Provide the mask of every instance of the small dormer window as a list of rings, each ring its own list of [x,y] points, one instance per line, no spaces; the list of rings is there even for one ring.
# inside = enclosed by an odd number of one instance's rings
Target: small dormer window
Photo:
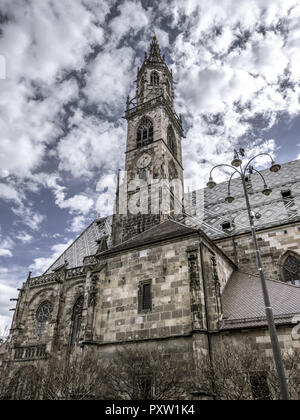
[[[229,221],[226,221],[222,223],[221,226],[224,232],[231,233],[233,231],[234,227],[233,223]]]
[[[157,72],[155,71],[154,70],[151,74],[151,85],[159,85],[159,76]]]
[[[292,194],[291,190],[284,190],[286,191],[282,191],[281,194],[283,199],[290,199],[292,198]]]
[[[295,205],[295,201],[291,190],[287,189],[288,190],[282,190],[281,193],[283,203],[287,211],[288,217],[291,218],[292,218],[298,215],[298,210],[296,206]]]

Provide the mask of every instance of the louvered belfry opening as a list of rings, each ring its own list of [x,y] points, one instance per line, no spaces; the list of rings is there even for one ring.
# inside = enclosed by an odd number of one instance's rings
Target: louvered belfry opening
[[[144,118],[139,126],[137,130],[137,147],[142,147],[148,144],[153,142],[153,125],[150,119],[146,118]]]
[[[150,79],[151,83],[151,85],[157,85],[155,86],[159,85],[159,76],[157,72],[156,71],[152,71]]]

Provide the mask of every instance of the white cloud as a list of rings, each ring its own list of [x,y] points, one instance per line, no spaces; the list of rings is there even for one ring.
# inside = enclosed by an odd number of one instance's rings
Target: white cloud
[[[69,212],[72,214],[77,212],[86,215],[90,211],[94,204],[93,199],[86,194],[80,193],[66,199],[66,188],[58,183],[61,179],[58,175],[54,174],[50,175],[41,173],[34,178],[44,186],[52,190],[55,197],[55,202],[58,207],[62,209],[69,209]]]
[[[275,139],[263,139],[263,132],[274,125],[280,113],[286,113],[291,117],[300,114],[300,104],[299,65],[295,68],[295,61],[300,62],[299,50],[296,46],[300,36],[300,4],[295,0],[284,2],[272,0],[267,4],[259,0],[243,1],[227,0],[221,3],[215,0],[203,1],[189,0],[185,2],[174,0],[172,4],[161,8],[163,14],[173,13],[173,24],[182,30],[171,49],[174,62],[173,71],[177,81],[176,94],[177,110],[183,112],[187,126],[186,139],[183,143],[185,177],[197,185],[200,177],[202,186],[212,165],[230,161],[233,148],[244,145],[249,153],[264,150],[276,154],[278,149]],[[261,118],[261,137],[255,140],[256,118]]]
[[[110,22],[110,26],[113,32],[113,36],[116,40],[120,40],[124,36],[132,29],[135,33],[141,29],[147,27],[150,21],[151,17],[151,11],[149,8],[147,12],[142,6],[140,1],[129,1],[127,0],[118,6],[118,10],[119,14]]]
[[[10,327],[13,312],[10,312],[9,309],[15,307],[15,302],[10,302],[10,298],[18,298],[18,293],[17,288],[21,287],[23,282],[26,281],[28,271],[26,267],[14,264],[10,264],[9,268],[5,267],[0,267],[0,332],[4,330],[5,327]]]
[[[99,194],[96,204],[96,209],[98,213],[101,217],[107,216],[112,214],[114,207],[116,195],[117,179],[117,175],[114,173],[108,173],[101,177],[96,186],[96,190]]]
[[[14,237],[19,240],[23,243],[29,243],[31,242],[33,238],[32,235],[31,235],[26,232],[22,231],[23,232],[20,232]]]
[[[83,216],[75,216],[72,221],[71,227],[70,227],[69,231],[75,233],[83,231],[87,224],[86,218]]]
[[[1,249],[0,247],[0,257],[12,257],[13,255],[10,250],[6,249]]]
[[[36,187],[35,184],[28,181],[24,184],[20,181],[19,183],[14,180],[10,179],[7,183],[0,183],[0,199],[7,201],[11,201],[15,204],[10,209],[15,215],[19,217],[18,223],[22,223],[34,230],[37,230],[45,218],[45,215],[42,215],[37,211],[33,209],[33,203],[26,199],[26,194],[24,190],[35,191]]]
[[[57,204],[58,204],[60,208],[70,208],[72,212],[73,211],[77,211],[83,214],[87,214],[91,209],[94,203],[94,201],[90,198],[89,198],[85,195],[81,194],[77,194],[77,195],[63,201],[57,200]]]
[[[6,200],[11,201],[15,201],[16,203],[20,203],[21,201],[21,199],[17,190],[12,186],[7,184],[1,183],[0,184],[0,198]]]
[[[0,257],[12,257],[13,255],[11,251],[15,244],[14,242],[9,236],[5,237],[1,234],[1,224],[0,227]]]
[[[116,168],[123,163],[123,155],[125,146],[126,134],[125,124],[121,122],[116,124],[101,120],[92,116],[84,116],[81,111],[77,111],[73,119],[74,126],[64,138],[60,142],[58,146],[58,152],[60,159],[60,169],[70,171],[73,177],[90,177],[96,171],[105,173],[113,168]]]
[[[60,243],[52,246],[51,248],[52,254],[48,257],[44,257],[36,258],[34,259],[34,263],[30,265],[29,269],[33,271],[35,275],[39,275],[43,274],[58,257],[71,245],[73,241],[71,240],[66,243]]]
[[[85,67],[87,55],[92,52],[93,48],[96,44],[100,45],[104,40],[104,32],[101,26],[109,9],[110,1],[103,5],[96,5],[94,1],[76,2],[69,0],[62,2],[53,2],[49,0],[38,2],[30,1],[24,2],[12,1],[2,1],[1,12],[11,18],[6,24],[2,25],[2,32],[0,40],[0,51],[6,59],[7,67],[7,79],[1,81],[0,111],[1,115],[0,125],[1,137],[0,164],[1,169],[20,176],[27,176],[40,165],[45,156],[46,146],[53,141],[62,132],[59,123],[59,115],[63,110],[63,105],[76,98],[78,91],[77,83],[73,80],[60,81],[63,75],[70,70],[79,70]]]
[[[87,76],[87,82],[84,91],[88,98],[89,102],[95,104],[101,112],[105,112],[110,114],[118,108],[125,108],[126,98],[129,92],[129,87],[134,77],[134,73],[132,67],[135,54],[134,49],[127,47],[115,48],[107,50],[98,54],[98,55],[89,68],[89,72]]]
[[[35,211],[31,208],[32,204],[30,203],[29,202],[27,207],[22,203],[20,206],[16,207],[12,207],[11,209],[14,214],[20,218],[18,222],[22,223],[26,225],[33,230],[38,230],[40,227],[41,223],[45,220],[46,216],[39,213],[39,212]]]
[[[11,297],[12,298],[16,298],[17,294],[17,292],[15,288],[8,285],[0,281],[0,333],[4,331],[8,326],[9,329],[11,322],[11,312],[8,310],[14,307],[14,303],[10,302]]]
[[[151,34],[155,31],[162,49],[169,48],[175,81],[176,111],[183,113],[186,124],[186,138],[183,142],[185,178],[197,187],[205,183],[212,165],[231,160],[233,148],[239,144],[246,146],[248,155],[263,150],[276,156],[278,149],[277,138],[264,138],[264,129],[253,132],[258,117],[263,120],[264,128],[272,127],[281,113],[286,113],[289,119],[299,114],[300,79],[300,4],[295,0],[222,0],[195,0],[159,2],[145,9],[140,1],[126,0],[117,5],[114,1],[80,0],[25,2],[14,0],[3,0],[1,6],[3,13],[13,18],[2,26],[3,33],[0,39],[0,50],[7,63],[7,79],[1,80],[0,113],[1,142],[0,147],[0,198],[4,200],[18,218],[14,223],[23,223],[36,231],[47,216],[38,212],[36,203],[46,188],[53,192],[56,205],[61,209],[67,209],[73,220],[66,220],[67,231],[78,232],[84,228],[94,208],[102,215],[111,214],[115,197],[114,172],[123,166],[126,136],[126,122],[121,119],[127,93],[135,95],[136,67],[142,63],[136,52],[149,46]],[[60,244],[43,257],[35,259],[31,268],[43,272],[67,244]],[[13,253],[13,245],[0,247],[3,258]],[[28,244],[30,234],[20,232],[16,238]],[[176,31],[170,32],[163,22],[168,22]],[[224,176],[221,171],[215,175],[219,181]],[[111,10],[113,18],[107,21],[107,15]],[[95,192],[96,179],[100,179]],[[73,183],[69,189],[70,175]]]

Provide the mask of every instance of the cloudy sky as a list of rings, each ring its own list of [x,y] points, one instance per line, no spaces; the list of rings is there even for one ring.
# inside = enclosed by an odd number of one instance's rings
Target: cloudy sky
[[[177,113],[182,113],[186,137],[183,142],[185,178],[198,188],[205,182],[210,166],[231,159],[231,150],[238,146],[246,147],[248,155],[261,150],[271,152],[280,163],[300,158],[300,83],[300,0],[125,0],[121,1],[103,0],[0,0],[0,327],[9,322],[9,297],[16,297],[16,288],[25,280],[29,269],[36,275],[44,271],[51,263],[95,216],[110,214],[112,206],[114,173],[123,166],[127,123],[122,119],[127,93],[133,95],[136,72],[155,32],[174,75]]]

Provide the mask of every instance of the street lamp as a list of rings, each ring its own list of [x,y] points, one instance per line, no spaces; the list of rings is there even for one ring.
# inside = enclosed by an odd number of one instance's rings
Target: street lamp
[[[230,190],[232,178],[236,173],[240,176],[242,182],[247,208],[256,256],[257,264],[261,282],[266,314],[274,359],[279,380],[282,398],[284,400],[288,400],[290,399],[288,387],[282,358],[274,319],[273,310],[271,306],[269,295],[263,269],[262,261],[255,229],[254,219],[258,218],[251,208],[247,187],[246,178],[247,171],[250,175],[254,172],[260,176],[263,182],[264,188],[262,192],[265,196],[269,196],[272,192],[272,188],[269,188],[263,175],[252,166],[252,162],[259,156],[268,156],[271,161],[270,171],[273,173],[277,173],[281,168],[280,164],[275,163],[272,157],[266,153],[262,153],[255,156],[242,168],[242,159],[246,153],[241,149],[238,151],[234,150],[234,158],[231,165],[225,164],[216,165],[210,172],[210,178],[207,186],[212,189],[216,186],[216,184],[212,177],[212,171],[218,167],[230,167],[233,171],[228,183],[228,194],[224,201],[230,204],[236,199],[232,195]]]

